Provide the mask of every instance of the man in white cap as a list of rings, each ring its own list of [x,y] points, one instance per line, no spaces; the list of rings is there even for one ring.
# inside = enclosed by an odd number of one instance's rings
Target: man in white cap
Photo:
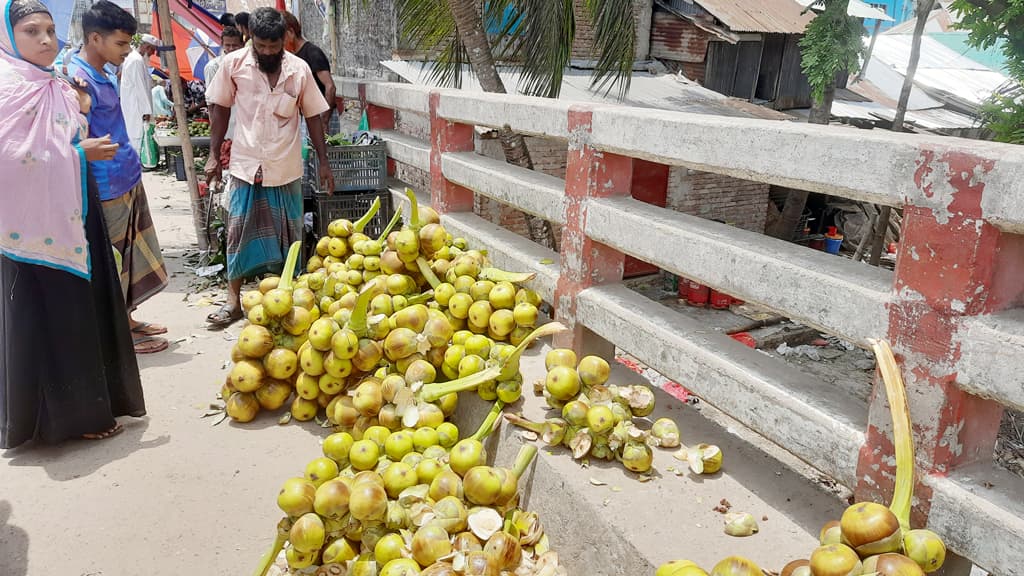
[[[152,81],[149,63],[151,57],[162,44],[161,40],[149,34],[143,34],[138,47],[126,57],[121,69],[121,78],[120,93],[121,107],[131,145],[138,154],[140,150],[146,124],[153,114],[152,93]]]

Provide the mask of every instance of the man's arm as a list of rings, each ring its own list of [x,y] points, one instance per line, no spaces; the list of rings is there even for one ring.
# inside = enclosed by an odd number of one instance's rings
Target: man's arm
[[[336,87],[329,69],[316,72],[317,77],[324,86],[325,89],[324,96],[327,101],[329,107],[328,114],[334,110],[336,101]]]
[[[205,169],[208,182],[212,184],[221,179],[222,175],[220,156],[220,151],[226,135],[231,109],[215,104],[210,104],[208,109],[211,123],[210,140],[210,154]]]
[[[322,188],[328,195],[333,195],[334,191],[334,182],[333,173],[330,167],[326,152],[326,139],[324,133],[324,128],[321,115],[315,115],[306,117],[308,131],[319,160],[319,175]]]

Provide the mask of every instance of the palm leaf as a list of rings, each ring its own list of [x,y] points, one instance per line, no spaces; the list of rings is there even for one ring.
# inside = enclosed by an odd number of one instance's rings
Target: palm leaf
[[[569,63],[575,27],[571,1],[531,0],[508,0],[503,2],[489,1],[488,9],[503,14],[506,6],[513,6],[516,11],[516,17],[507,22],[501,36],[505,41],[498,55],[500,59],[513,61],[521,72],[518,90],[525,94],[544,97],[557,98],[561,87],[565,69]]]
[[[618,98],[623,99],[628,94],[635,54],[635,27],[633,0],[585,0],[594,28],[594,45],[598,58],[591,87],[597,91],[603,91],[606,95],[614,88],[618,87]]]
[[[396,0],[396,11],[400,37],[415,49],[432,55],[434,62],[430,79],[440,85],[461,88],[463,66],[468,60],[466,52],[459,38],[455,23],[446,0]]]

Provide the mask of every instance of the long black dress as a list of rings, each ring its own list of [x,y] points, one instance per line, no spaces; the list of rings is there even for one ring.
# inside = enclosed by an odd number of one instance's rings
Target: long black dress
[[[90,281],[47,267],[22,263],[0,256],[0,444],[0,448],[12,448],[32,439],[53,443],[87,434],[104,432],[114,426],[116,416],[143,416],[145,412],[143,393],[124,301],[95,183],[89,175],[86,233],[89,244],[92,277]]]

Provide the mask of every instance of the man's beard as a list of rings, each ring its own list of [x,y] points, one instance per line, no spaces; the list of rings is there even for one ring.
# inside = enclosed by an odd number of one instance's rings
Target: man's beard
[[[284,51],[282,51],[273,55],[256,54],[256,59],[260,70],[265,73],[271,74],[279,71],[284,57]]]

